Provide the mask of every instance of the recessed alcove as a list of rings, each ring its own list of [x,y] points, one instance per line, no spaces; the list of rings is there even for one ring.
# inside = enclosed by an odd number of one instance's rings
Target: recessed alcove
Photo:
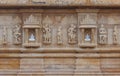
[[[97,45],[97,26],[91,25],[84,25],[79,27],[80,31],[80,35],[81,39],[79,43],[79,46],[82,47],[96,47]]]
[[[39,37],[39,33],[40,27],[39,25],[31,25],[33,26],[29,25],[25,25],[24,27],[23,25],[24,35],[24,41],[23,46],[26,47],[40,47]]]

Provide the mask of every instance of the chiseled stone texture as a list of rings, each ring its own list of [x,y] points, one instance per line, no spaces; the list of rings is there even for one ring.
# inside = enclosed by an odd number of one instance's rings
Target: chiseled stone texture
[[[9,10],[0,10],[0,40],[0,76],[119,76],[120,74],[120,49],[119,47],[120,41],[118,45],[113,45],[113,39],[112,41],[113,35],[112,37],[113,31],[113,27],[116,25],[118,27],[118,31],[120,31],[120,14],[119,16],[120,11],[118,10],[113,10],[116,11],[105,9],[107,10],[99,9],[94,10],[86,9],[71,9],[73,10],[67,9],[62,10],[60,9],[46,9],[41,10],[37,9],[33,10],[33,9],[22,10],[18,10],[16,11],[11,9]],[[43,34],[42,30],[40,30],[40,40],[41,46],[38,48],[26,48],[22,46],[22,41],[18,44],[14,44],[13,34],[11,30],[13,30],[13,28],[16,24],[21,26],[21,27],[25,24],[27,24],[26,19],[28,19],[28,25],[30,21],[34,23],[34,20],[40,27],[41,28],[43,23],[50,23],[50,25],[52,29],[52,40],[50,44],[47,44],[43,43],[42,38],[43,40]],[[93,25],[97,27],[97,29],[99,29],[101,24],[105,25],[106,30],[107,28],[107,33],[108,39],[107,44],[102,46],[98,43],[97,47],[93,48],[80,48],[78,45],[80,37],[81,39],[79,28],[79,26],[84,25]],[[68,43],[67,30],[72,23],[76,25],[77,29],[77,43],[73,44]],[[57,30],[59,26],[63,26],[62,33],[64,34],[62,38],[64,40],[62,45],[58,45],[57,42],[56,38]],[[7,39],[1,35],[6,32],[8,35],[7,44],[3,44],[2,39]],[[1,31],[3,30],[3,26],[8,27],[7,31]],[[23,27],[20,31],[22,35],[23,33]],[[120,34],[118,34],[119,40],[120,38]],[[24,40],[24,36],[22,36],[23,42]],[[36,20],[36,18],[38,20],[38,24]],[[34,26],[32,23],[31,27]],[[100,32],[98,30],[97,33],[99,33]],[[30,17],[29,19],[29,15],[31,15]],[[99,34],[96,36],[98,37]],[[93,0],[96,1],[98,0]]]

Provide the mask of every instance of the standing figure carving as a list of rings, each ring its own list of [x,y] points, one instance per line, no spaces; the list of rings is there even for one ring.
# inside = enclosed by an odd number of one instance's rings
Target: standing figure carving
[[[99,30],[99,43],[102,44],[107,44],[107,31],[104,26],[105,25],[101,25],[100,29]]]
[[[118,33],[117,26],[114,26],[113,33],[113,44],[118,44]]]
[[[62,44],[63,42],[62,38],[63,36],[62,31],[62,27],[60,25],[57,32],[57,42],[58,44]]]
[[[7,27],[5,26],[3,26],[3,44],[7,44]]]
[[[47,44],[51,43],[51,39],[52,41],[51,36],[51,29],[49,25],[47,24],[46,23],[43,27],[43,43]]]
[[[14,26],[16,27],[13,28],[13,37],[14,41],[13,39],[14,43],[15,44],[20,44],[21,42],[21,35],[22,35],[20,31],[21,30],[21,26],[18,24]]]
[[[68,43],[72,44],[76,43],[76,31],[77,33],[76,26],[73,24],[72,23],[68,29]]]

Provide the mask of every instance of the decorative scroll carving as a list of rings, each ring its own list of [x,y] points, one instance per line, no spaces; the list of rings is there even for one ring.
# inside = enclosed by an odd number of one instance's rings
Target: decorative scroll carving
[[[45,24],[43,27],[43,43],[48,44],[50,44],[52,39],[51,38],[52,36],[51,35],[52,31],[49,24]]]
[[[113,44],[118,44],[118,33],[117,26],[114,26],[113,33]]]
[[[63,35],[62,32],[62,28],[63,27],[59,26],[57,34],[57,42],[58,44],[62,44],[63,42],[63,38],[62,40]]]
[[[14,29],[13,27],[13,32],[14,44],[20,44],[21,42],[21,35],[22,37],[21,30],[21,25],[17,24],[19,25],[15,25]]]
[[[76,25],[73,24],[72,23],[68,29],[68,43],[72,44],[76,43],[76,36],[77,38],[76,34],[77,30],[76,29]]]
[[[5,26],[3,26],[3,37],[2,35],[3,39],[3,44],[7,44],[7,27]]]
[[[99,30],[99,43],[102,44],[107,44],[107,31],[104,26],[105,25],[101,25],[100,29]]]

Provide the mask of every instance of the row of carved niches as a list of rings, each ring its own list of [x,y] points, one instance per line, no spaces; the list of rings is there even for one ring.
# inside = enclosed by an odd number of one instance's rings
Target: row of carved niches
[[[113,44],[117,45],[118,44],[119,46],[120,42],[119,25],[115,25],[103,24],[105,25],[99,24],[88,24],[90,25],[82,24],[78,25],[77,19],[77,15],[73,14],[43,14],[41,17],[41,14],[23,14],[22,17],[17,14],[9,14],[11,15],[6,14],[4,15],[0,15],[0,44],[3,45],[11,45],[12,47],[18,45],[20,45],[21,47],[22,43],[24,47],[40,47],[40,46],[44,48],[49,47],[78,47],[78,45],[81,47],[94,47],[102,45],[113,45]],[[87,20],[89,17],[88,15],[88,17]],[[0,47],[2,47],[1,45]]]

